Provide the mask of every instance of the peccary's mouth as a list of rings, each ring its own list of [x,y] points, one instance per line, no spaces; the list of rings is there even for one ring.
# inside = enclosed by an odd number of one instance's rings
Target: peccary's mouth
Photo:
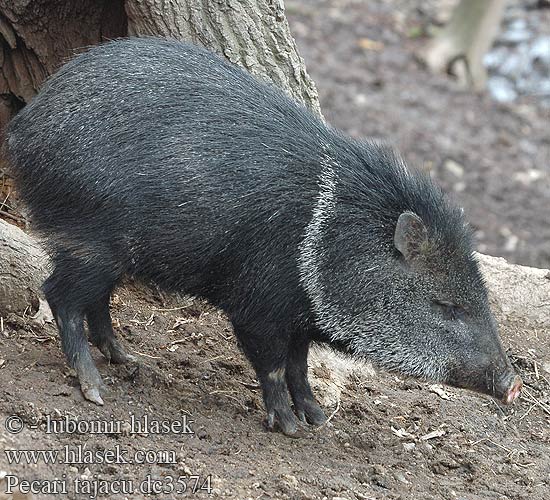
[[[519,396],[523,385],[522,380],[512,369],[508,369],[499,376],[495,372],[491,370],[481,374],[470,373],[470,377],[464,377],[463,372],[461,377],[452,378],[446,382],[451,386],[468,389],[491,396],[496,400],[505,405],[511,405]]]

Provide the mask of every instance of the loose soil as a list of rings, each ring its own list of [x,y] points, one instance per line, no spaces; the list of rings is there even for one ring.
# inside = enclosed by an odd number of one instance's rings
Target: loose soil
[[[98,454],[87,464],[8,464],[6,454],[0,454],[0,470],[23,479],[61,480],[67,483],[70,498],[85,499],[92,495],[74,493],[74,481],[103,481],[115,486],[117,480],[131,481],[134,494],[103,494],[98,498],[137,499],[149,498],[138,491],[149,475],[169,488],[170,481],[193,475],[200,476],[201,485],[210,475],[213,497],[268,499],[434,499],[509,499],[542,500],[548,498],[550,462],[550,374],[541,368],[550,360],[550,347],[541,332],[522,330],[521,325],[506,325],[502,337],[528,387],[518,403],[507,409],[489,399],[464,391],[449,389],[432,393],[428,385],[386,374],[373,375],[359,371],[348,379],[338,405],[326,409],[327,414],[335,413],[328,426],[311,431],[299,440],[263,430],[264,413],[260,391],[253,372],[237,347],[229,324],[220,313],[197,301],[167,296],[129,284],[117,291],[111,307],[116,332],[139,361],[133,367],[108,365],[97,351],[93,352],[109,390],[104,408],[82,400],[74,375],[66,368],[54,326],[32,327],[29,321],[16,318],[5,321],[0,340],[0,423],[0,450],[60,450],[59,460],[72,458],[63,452],[65,445],[76,454],[78,447],[99,454],[119,448],[126,459],[133,460],[137,451],[153,451],[151,459],[176,463],[140,465],[102,463]],[[47,419],[93,422],[130,421],[131,417],[179,422],[185,415],[192,434],[132,434],[112,432],[47,433]],[[22,420],[26,429],[15,435],[4,431],[5,418],[14,415]],[[177,495],[168,493],[150,498],[207,498],[205,491]],[[330,380],[335,374],[317,368],[315,375]],[[51,498],[40,494],[33,498]]]
[[[297,440],[264,431],[262,398],[254,374],[238,348],[228,321],[217,311],[200,302],[147,290],[129,281],[112,299],[112,312],[116,333],[139,361],[131,366],[109,366],[97,351],[93,352],[109,390],[104,408],[82,400],[74,374],[66,368],[54,326],[34,327],[30,318],[6,317],[0,324],[0,472],[28,480],[58,480],[68,486],[68,496],[33,495],[37,498],[94,498],[93,494],[75,493],[75,484],[97,484],[133,488],[133,493],[101,493],[97,497],[114,499],[171,498],[207,498],[206,491],[191,492],[197,474],[204,489],[211,477],[211,496],[241,499],[286,499],[539,500],[550,498],[550,345],[547,332],[526,330],[519,324],[502,324],[502,338],[527,386],[520,400],[509,409],[467,391],[433,389],[427,384],[359,370],[347,380],[338,404],[325,409],[332,417],[330,424]],[[429,75],[416,60],[414,53],[426,40],[410,37],[411,29],[425,26],[432,13],[417,2],[382,2],[301,0],[286,3],[290,22],[307,65],[318,86],[327,121],[357,136],[372,136],[394,142],[412,165],[427,169],[462,203],[478,231],[480,250],[525,264],[550,267],[550,232],[547,212],[540,207],[550,198],[550,186],[547,178],[549,146],[547,114],[532,97],[504,106],[460,88],[448,77]],[[127,425],[104,433],[47,433],[47,418],[86,422],[129,422],[131,418],[181,422],[184,415],[193,433],[131,433]],[[61,450],[56,463],[8,463],[7,450]],[[127,461],[147,450],[168,464],[103,464],[101,458],[118,449]],[[94,452],[89,464],[58,463],[66,445],[72,451]],[[148,496],[138,491],[149,477],[163,484],[163,493]],[[21,419],[25,428],[16,435],[3,429],[9,415]],[[317,369],[314,375],[330,380],[335,374]],[[171,484],[180,491],[187,484],[187,493],[170,493]]]

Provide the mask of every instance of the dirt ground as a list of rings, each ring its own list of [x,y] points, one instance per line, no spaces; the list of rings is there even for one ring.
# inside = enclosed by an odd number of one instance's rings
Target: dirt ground
[[[431,390],[428,384],[358,370],[347,382],[338,405],[325,408],[332,417],[330,424],[296,440],[262,429],[264,413],[260,391],[251,369],[237,347],[230,326],[220,313],[198,302],[161,294],[129,283],[113,297],[112,310],[116,332],[140,362],[130,367],[108,366],[96,350],[94,355],[110,391],[104,408],[83,401],[74,376],[66,367],[54,326],[36,327],[26,318],[4,318],[0,324],[0,477],[16,476],[21,480],[47,480],[52,488],[67,486],[68,496],[37,494],[33,498],[102,498],[139,500],[145,498],[201,498],[210,496],[240,499],[285,499],[534,500],[550,499],[550,345],[547,332],[526,330],[519,324],[502,325],[502,338],[527,386],[520,401],[506,409],[489,399],[456,389]],[[542,204],[550,198],[548,112],[531,97],[506,106],[459,88],[450,78],[429,76],[413,56],[424,40],[408,35],[429,21],[431,11],[418,8],[420,2],[387,2],[296,0],[286,2],[290,23],[309,70],[318,85],[324,113],[329,122],[356,136],[373,136],[393,141],[413,165],[428,169],[462,203],[478,230],[480,250],[524,264],[550,268],[550,222]],[[129,432],[130,417],[181,424],[186,432]],[[58,450],[60,455],[27,457],[9,464],[7,450]],[[80,423],[80,432],[53,432],[47,426],[50,419]],[[85,425],[111,424],[113,428],[94,434]],[[9,426],[24,425],[20,433],[8,433],[4,426],[9,419]],[[329,379],[335,375],[319,369],[315,375]]]
[[[199,303],[173,298],[161,299],[159,295],[131,285],[119,290],[113,301],[112,312],[117,333],[140,361],[135,367],[109,366],[96,351],[96,360],[110,391],[104,408],[82,401],[74,376],[66,369],[53,326],[34,328],[23,322],[5,324],[0,343],[0,422],[13,415],[24,423],[25,429],[17,435],[0,430],[0,448],[7,450],[59,450],[57,461],[84,461],[78,465],[64,463],[8,464],[6,454],[0,455],[0,470],[26,480],[57,478],[67,485],[68,498],[95,498],[94,493],[76,495],[74,482],[116,485],[115,481],[131,481],[134,494],[102,494],[98,498],[127,499],[148,498],[139,489],[149,475],[162,483],[167,494],[154,497],[163,499],[206,497],[205,491],[175,495],[169,493],[170,484],[177,484],[178,478],[198,475],[205,489],[211,476],[212,496],[241,499],[389,499],[416,500],[547,499],[550,488],[550,417],[535,401],[548,403],[550,396],[550,374],[541,368],[550,360],[550,347],[542,332],[528,332],[515,325],[507,325],[502,335],[528,387],[518,404],[506,409],[486,398],[463,391],[447,389],[440,395],[429,390],[427,385],[385,374],[373,376],[359,371],[348,379],[338,407],[326,408],[327,414],[335,412],[330,425],[297,440],[265,431],[261,423],[264,415],[259,388],[249,365],[238,350],[229,325],[218,312]],[[140,421],[146,414],[150,420],[178,422],[185,416],[192,434],[129,434],[110,429],[98,436],[81,427],[82,433],[47,433],[47,419],[95,422],[129,421],[132,414]],[[144,460],[135,452],[152,451],[147,461],[170,463],[149,465],[100,463],[106,452],[118,449],[124,460]],[[318,376],[331,378],[333,374],[316,371]],[[97,454],[89,459],[84,451]]]

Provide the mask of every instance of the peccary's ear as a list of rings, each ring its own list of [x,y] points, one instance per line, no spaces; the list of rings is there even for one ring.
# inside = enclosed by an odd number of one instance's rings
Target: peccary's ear
[[[407,262],[411,262],[422,253],[422,249],[427,241],[428,235],[426,227],[420,217],[411,212],[404,212],[399,216],[396,227],[394,237],[394,244],[397,249],[403,256]]]

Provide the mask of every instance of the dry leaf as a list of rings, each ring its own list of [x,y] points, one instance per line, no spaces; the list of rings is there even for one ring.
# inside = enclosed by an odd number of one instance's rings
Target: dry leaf
[[[415,437],[414,435],[405,430],[401,428],[397,429],[392,426],[391,425],[391,429],[394,434],[401,438],[412,439],[410,438],[414,439]]]
[[[451,394],[444,390],[443,386],[442,386],[438,384],[433,384],[435,385],[430,385],[429,388],[430,391],[435,393],[445,400],[450,400],[451,398]]]
[[[442,429],[437,429],[425,435],[420,437],[420,440],[426,441],[435,438],[440,437],[446,434],[446,431]]]
[[[379,51],[383,49],[384,48],[384,44],[380,42],[366,38],[362,38],[358,40],[358,45],[362,48],[366,50],[370,50]]]

